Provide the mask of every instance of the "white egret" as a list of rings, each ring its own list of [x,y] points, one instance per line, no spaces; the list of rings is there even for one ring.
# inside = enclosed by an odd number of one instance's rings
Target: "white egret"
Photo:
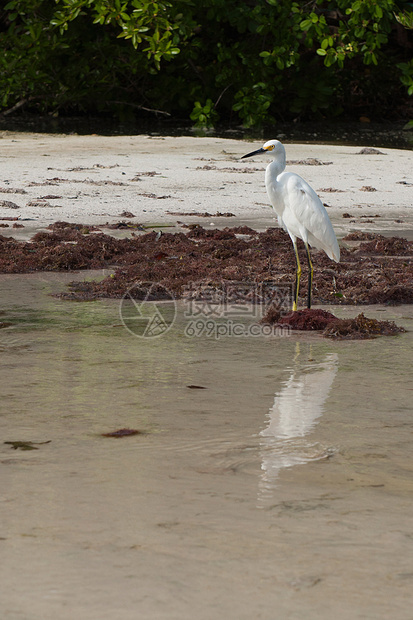
[[[302,239],[306,249],[309,271],[307,307],[311,308],[311,298],[313,275],[313,267],[310,254],[309,246],[324,250],[331,260],[339,262],[340,258],[340,252],[336,236],[326,210],[317,194],[305,180],[295,173],[285,172],[286,162],[285,148],[282,143],[277,140],[270,140],[265,143],[262,148],[245,155],[241,159],[264,153],[270,154],[273,159],[266,169],[265,178],[266,189],[271,203],[278,217],[279,224],[288,232],[293,244],[297,265],[293,307],[293,311],[297,310],[300,277],[302,272],[297,249],[297,238]]]

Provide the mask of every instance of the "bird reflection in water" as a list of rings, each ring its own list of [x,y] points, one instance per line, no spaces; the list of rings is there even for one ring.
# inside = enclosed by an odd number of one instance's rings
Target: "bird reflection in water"
[[[289,375],[280,391],[275,394],[274,403],[267,414],[266,427],[260,432],[261,464],[262,473],[260,478],[259,493],[260,504],[270,498],[280,472],[284,468],[305,464],[310,461],[325,458],[331,454],[331,450],[317,443],[310,443],[305,437],[312,431],[323,412],[325,403],[328,396],[338,368],[338,355],[334,353],[327,354],[321,362],[310,361],[300,362],[300,346],[298,342],[293,366],[286,369]]]

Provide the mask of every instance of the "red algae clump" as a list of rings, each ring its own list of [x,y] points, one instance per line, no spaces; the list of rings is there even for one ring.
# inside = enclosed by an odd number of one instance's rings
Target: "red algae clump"
[[[392,321],[382,321],[365,317],[361,312],[358,316],[352,319],[340,319],[333,322],[328,325],[323,332],[323,335],[330,338],[342,340],[349,339],[371,339],[381,335],[394,335],[406,332],[404,328],[398,326]]]
[[[331,322],[339,320],[331,313],[321,309],[306,309],[294,311],[282,316],[276,308],[270,307],[267,313],[260,322],[265,323],[281,325],[287,325],[294,330],[304,330],[306,331],[321,330],[325,329]]]
[[[322,331],[323,336],[338,340],[352,340],[371,339],[381,335],[395,335],[406,331],[403,327],[398,327],[393,321],[381,321],[365,317],[363,313],[352,319],[340,319],[331,313],[321,309],[309,309],[299,310],[282,315],[278,309],[274,307],[270,307],[267,313],[260,322],[278,325],[288,325],[292,330],[311,331]]]

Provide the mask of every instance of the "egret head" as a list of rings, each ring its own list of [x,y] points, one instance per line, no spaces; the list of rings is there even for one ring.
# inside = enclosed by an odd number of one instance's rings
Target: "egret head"
[[[264,153],[271,154],[275,158],[281,157],[285,157],[285,151],[284,147],[280,141],[276,140],[270,140],[265,143],[262,148],[247,154],[240,158],[242,159],[247,158],[252,156]]]

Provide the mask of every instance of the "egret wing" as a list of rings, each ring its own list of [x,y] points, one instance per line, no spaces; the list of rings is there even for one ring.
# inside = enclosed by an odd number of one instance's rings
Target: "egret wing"
[[[329,257],[338,262],[340,258],[340,254],[336,236],[326,210],[317,194],[305,180],[295,173],[282,173],[277,180],[281,185],[285,207],[282,218],[284,223],[290,232],[307,242],[312,246],[325,251]]]

